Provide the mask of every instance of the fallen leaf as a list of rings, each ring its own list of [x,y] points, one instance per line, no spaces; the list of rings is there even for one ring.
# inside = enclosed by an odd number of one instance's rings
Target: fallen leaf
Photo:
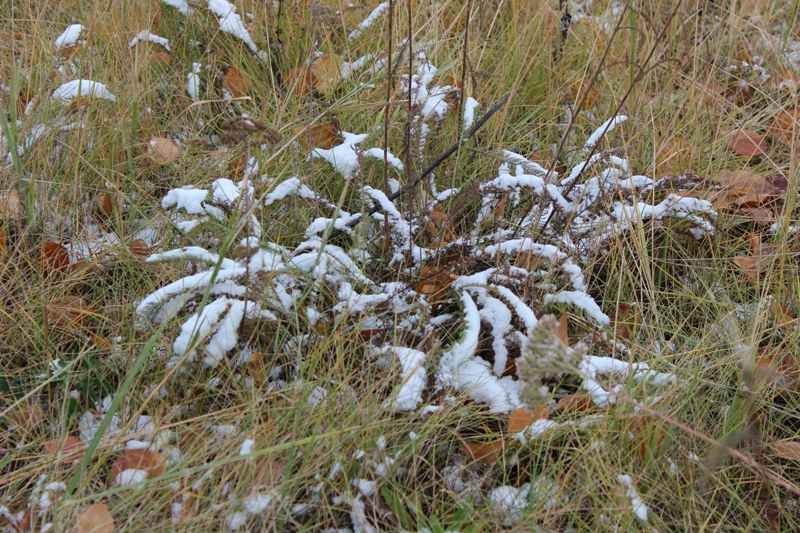
[[[83,454],[81,439],[77,436],[73,435],[69,435],[64,439],[52,439],[44,442],[44,446],[47,453],[51,455],[58,453],[60,453],[61,460],[72,462],[80,459]]]
[[[70,264],[69,253],[66,247],[57,243],[47,241],[41,246],[39,256],[39,266],[43,274],[47,276],[54,271],[64,271],[68,269]]]
[[[782,348],[776,349],[768,347],[760,347],[758,352],[752,372],[752,376],[755,381],[754,386],[759,382],[765,382],[777,388],[782,395],[794,392],[800,375],[800,370],[797,359],[791,351]]]
[[[222,85],[225,90],[234,98],[240,98],[248,95],[248,81],[246,75],[240,70],[235,68],[231,68],[225,73]]]
[[[299,66],[291,69],[285,74],[285,84],[288,88],[292,88],[295,93],[300,96],[308,95],[311,87],[311,75],[307,66]]]
[[[563,93],[563,99],[569,104],[575,106],[581,105],[575,111],[580,111],[593,108],[599,103],[599,93],[594,85],[584,81],[576,81],[568,84]]]
[[[547,406],[541,405],[536,408],[533,413],[525,407],[521,407],[511,414],[508,421],[508,425],[507,429],[509,433],[517,433],[523,430],[532,424],[536,420],[546,419],[548,412]]]
[[[17,190],[15,189],[10,189],[6,190],[0,190],[0,220],[19,220],[25,218],[25,211]]]
[[[755,257],[745,256],[732,257],[732,263],[740,269],[754,281],[757,281],[759,277],[772,263],[776,257],[772,255],[768,256]]]
[[[148,478],[155,477],[164,474],[165,464],[165,459],[160,453],[152,451],[148,449],[133,449],[126,450],[115,460],[110,471],[112,479],[116,479],[121,473],[127,470],[138,470],[146,472]]]
[[[149,155],[158,165],[165,165],[174,161],[178,156],[180,152],[180,147],[176,142],[170,139],[158,137],[153,137],[149,143]]]
[[[128,249],[136,258],[141,259],[146,257],[151,254],[151,249],[149,245],[142,239],[135,239],[127,244]]]
[[[567,346],[570,346],[569,342],[568,331],[568,315],[565,310],[556,321],[555,330],[556,337],[564,344]]]
[[[343,138],[338,128],[334,124],[317,122],[309,127],[305,126],[301,126],[295,129],[295,134],[298,140],[306,151],[310,151],[313,148],[330,149],[340,144]]]
[[[732,151],[740,155],[751,157],[760,156],[765,154],[768,147],[766,142],[761,135],[753,131],[741,129],[732,133],[728,139],[728,145]]]
[[[113,200],[110,194],[106,193],[103,193],[98,196],[98,209],[99,213],[106,217],[110,217],[113,213]]]
[[[168,52],[161,50],[163,51],[157,51],[153,53],[149,56],[151,64],[156,65],[169,65],[171,61],[171,56]]]
[[[95,503],[82,512],[76,519],[76,529],[77,533],[113,533],[115,525],[114,519],[107,505],[103,503]]]
[[[800,442],[796,441],[779,441],[772,443],[771,447],[775,455],[782,458],[796,461],[800,461]]]
[[[48,313],[48,321],[51,328],[63,331],[74,329],[85,329],[93,312],[83,299],[78,296],[72,295],[59,297],[46,304],[45,307]]]
[[[334,90],[342,78],[341,67],[343,63],[343,59],[339,56],[335,54],[327,54],[318,58],[313,62],[312,69],[312,78],[313,88],[322,95],[326,95],[330,92]]]
[[[576,393],[570,394],[559,399],[557,403],[558,409],[564,412],[585,412],[594,408],[594,405],[591,399],[591,395],[586,391],[582,391]]]
[[[660,450],[666,435],[662,422],[656,418],[645,415],[636,415],[631,418],[626,427],[627,432],[633,434],[633,438],[630,442],[630,450],[632,455],[642,460],[647,459],[647,451],[649,446],[654,446],[654,454],[658,454]]]
[[[795,107],[781,111],[772,121],[768,129],[768,134],[772,136],[773,141],[782,145],[786,148],[790,148],[800,135],[800,125],[798,122],[800,119],[800,108]]]
[[[419,275],[421,279],[414,286],[414,290],[420,294],[427,295],[440,294],[448,290],[456,278],[451,269],[427,266],[422,268]]]
[[[749,195],[755,197],[746,200],[751,207],[755,204],[761,205],[784,197],[788,187],[788,181],[783,175],[779,174],[764,176],[745,169],[739,170],[722,170],[713,180],[728,192],[728,200],[734,203],[736,198]]]
[[[758,227],[769,227],[773,225],[776,219],[774,212],[770,209],[759,207],[741,206],[741,212],[753,220]]]
[[[501,458],[506,446],[505,440],[501,439],[483,443],[471,442],[473,443],[466,443],[462,445],[462,450],[466,453],[475,461],[479,463],[491,464],[496,462]]]

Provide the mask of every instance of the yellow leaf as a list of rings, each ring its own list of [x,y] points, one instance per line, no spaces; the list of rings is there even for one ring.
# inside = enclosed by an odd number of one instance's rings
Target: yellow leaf
[[[89,507],[78,516],[76,522],[76,529],[78,533],[113,533],[115,525],[114,519],[108,507],[103,503],[95,503]]]
[[[180,148],[176,142],[170,139],[157,137],[153,137],[149,143],[149,154],[157,164],[164,165],[171,163],[177,158],[180,152]]]

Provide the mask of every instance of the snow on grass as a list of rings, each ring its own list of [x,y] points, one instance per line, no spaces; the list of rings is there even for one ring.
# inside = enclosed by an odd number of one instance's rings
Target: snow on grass
[[[342,131],[343,140],[341,144],[329,149],[316,148],[311,151],[311,158],[320,158],[326,161],[332,165],[336,171],[340,173],[345,180],[349,180],[358,172],[359,166],[359,151],[357,147],[369,136],[366,134],[353,134],[348,132]]]
[[[224,0],[207,0],[208,9],[219,18],[219,24],[221,31],[228,33],[240,39],[263,61],[267,61],[268,57],[266,53],[260,50],[256,45],[247,29],[245,27],[241,17],[237,12],[236,6]]]
[[[84,29],[84,27],[80,24],[72,24],[66,28],[64,32],[56,38],[55,45],[57,49],[68,48],[77,44],[79,44],[80,36]]]
[[[163,46],[167,51],[171,51],[168,40],[155,34],[151,33],[147,30],[142,30],[129,42],[129,47],[132,48],[141,41],[148,42],[152,42],[159,45]]]
[[[64,104],[68,104],[75,99],[81,97],[91,97],[105,99],[115,102],[117,98],[101,83],[84,79],[80,79],[67,82],[58,87],[52,94],[51,99],[56,100]]]
[[[644,505],[630,476],[621,474],[617,478],[620,483],[626,488],[626,496],[630,499],[634,514],[642,521],[647,522],[648,518],[648,508]]]
[[[603,136],[607,135],[614,130],[616,126],[626,121],[628,117],[624,115],[619,115],[609,119],[593,132],[584,145],[584,149],[587,150],[594,148],[597,143]]]
[[[464,107],[463,126],[464,132],[470,129],[474,123],[475,119],[475,110],[480,104],[477,100],[472,97],[468,97],[465,102]]]
[[[175,8],[184,15],[189,15],[193,14],[193,9],[188,5],[187,0],[162,0],[164,4]]]
[[[187,81],[186,90],[193,102],[196,102],[200,100],[200,77],[199,75],[202,68],[202,64],[194,62],[191,70],[187,76]]]
[[[394,353],[400,362],[402,369],[402,384],[400,389],[393,398],[388,401],[383,405],[397,411],[414,411],[422,400],[422,396],[427,380],[424,364],[426,357],[425,353],[407,347],[385,346],[380,353]]]
[[[357,38],[372,26],[376,20],[384,14],[389,9],[389,2],[382,2],[369,14],[367,18],[360,23],[358,28],[352,31],[348,36],[348,40],[353,40]]]

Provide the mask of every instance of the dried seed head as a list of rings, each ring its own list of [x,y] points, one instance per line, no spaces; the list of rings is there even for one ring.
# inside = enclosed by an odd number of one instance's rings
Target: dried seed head
[[[578,373],[578,366],[588,352],[586,345],[581,343],[572,348],[565,345],[556,335],[556,318],[552,315],[546,315],[541,318],[531,334],[526,351],[516,363],[517,373],[522,384],[520,395],[522,401],[530,410],[549,400],[550,390],[540,382],[544,378],[566,373]]]

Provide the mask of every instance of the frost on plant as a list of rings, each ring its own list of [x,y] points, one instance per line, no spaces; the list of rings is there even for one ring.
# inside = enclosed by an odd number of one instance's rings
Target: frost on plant
[[[312,181],[301,175],[281,180],[266,178],[267,191],[258,199],[248,178],[238,183],[220,177],[209,189],[188,187],[172,190],[161,201],[177,228],[188,232],[207,222],[236,228],[239,236],[223,254],[218,241],[210,240],[208,247],[190,246],[153,254],[147,261],[192,264],[194,271],[148,295],[137,307],[138,327],[147,328],[167,320],[180,320],[180,331],[172,345],[175,361],[200,359],[210,367],[224,363],[226,356],[242,348],[238,332],[244,320],[261,319],[303,327],[293,346],[320,341],[320,322],[368,335],[360,356],[395,369],[383,405],[388,409],[407,411],[425,409],[432,399],[458,393],[499,413],[510,413],[524,404],[538,403],[547,393],[540,378],[567,372],[579,377],[595,403],[603,406],[616,400],[598,381],[598,376],[623,376],[662,384],[675,378],[651,371],[645,363],[630,364],[608,357],[587,355],[587,347],[568,348],[555,339],[550,318],[537,319],[540,313],[554,306],[569,307],[600,331],[611,322],[589,290],[590,266],[606,246],[636,225],[679,219],[689,234],[699,239],[713,231],[714,212],[708,202],[668,194],[666,183],[630,173],[627,160],[603,151],[579,162],[561,176],[516,153],[505,150],[495,175],[464,192],[453,188],[439,193],[431,182],[425,210],[415,213],[405,202],[395,201],[379,185],[366,183],[360,171],[365,158],[385,159],[383,149],[362,147],[370,135],[343,132],[341,144],[329,149],[310,147],[309,158],[325,160],[356,195],[346,208],[312,188]],[[411,126],[423,143],[428,126],[440,123],[452,109],[445,98],[451,87],[434,85],[437,69],[419,51],[415,71],[404,83],[412,98]],[[433,211],[447,209],[452,200],[464,197],[478,205],[446,239],[432,238]],[[275,241],[274,229],[262,223],[287,214],[302,216],[297,203],[311,205],[302,239]],[[626,118],[613,116],[575,150],[591,146]],[[471,123],[478,101],[469,101],[464,120]],[[334,229],[346,234],[332,243],[324,240]],[[402,162],[387,152],[388,164],[402,170]],[[520,380],[508,370],[516,359]]]

